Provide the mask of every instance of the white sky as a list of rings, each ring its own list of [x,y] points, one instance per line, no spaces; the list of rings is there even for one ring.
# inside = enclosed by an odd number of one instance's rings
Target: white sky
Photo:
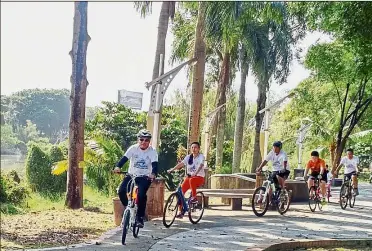
[[[7,95],[26,88],[70,88],[71,60],[68,54],[72,46],[74,3],[68,2],[1,2],[1,94]],[[117,101],[117,89],[144,92],[143,111],[148,109],[150,92],[144,87],[144,83],[151,80],[154,57],[156,45],[158,18],[160,11],[161,2],[153,3],[153,13],[144,19],[134,10],[132,2],[89,2],[88,7],[88,32],[92,39],[88,45],[87,60],[89,86],[87,92],[87,106],[99,105],[103,101]],[[298,62],[294,62],[287,83],[280,87],[273,85],[275,92],[291,89],[308,76],[309,72]],[[179,89],[184,90],[187,84],[186,72],[182,70],[173,81],[167,92],[166,98],[171,96],[174,90]],[[253,101],[257,99],[257,88],[254,83],[254,79],[250,75],[248,79],[246,99]],[[307,36],[301,45],[305,50],[319,38],[326,38],[322,35],[317,33]],[[165,72],[174,67],[167,65],[173,37],[169,30],[166,43],[166,63]],[[233,88],[238,89],[240,76],[238,73]]]

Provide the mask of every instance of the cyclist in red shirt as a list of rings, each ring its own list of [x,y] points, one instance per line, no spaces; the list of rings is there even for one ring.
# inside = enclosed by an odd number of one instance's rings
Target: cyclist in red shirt
[[[320,181],[320,185],[322,196],[322,204],[326,203],[325,197],[326,199],[326,189],[327,175],[328,171],[327,171],[325,162],[323,159],[319,158],[319,153],[316,151],[312,151],[311,154],[311,159],[308,161],[304,176],[305,180],[306,178],[309,170],[310,168],[311,172],[309,176],[308,186],[309,190],[311,186],[314,186],[314,181],[317,177]]]

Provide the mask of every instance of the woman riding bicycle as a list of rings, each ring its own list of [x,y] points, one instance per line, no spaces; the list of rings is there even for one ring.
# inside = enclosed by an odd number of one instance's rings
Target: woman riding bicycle
[[[146,193],[150,186],[152,181],[155,177],[157,173],[158,159],[158,155],[155,149],[150,146],[150,142],[152,135],[148,130],[142,130],[137,134],[138,138],[138,143],[129,147],[122,159],[118,162],[116,167],[114,169],[114,173],[120,173],[120,168],[130,159],[130,165],[128,171],[128,175],[124,179],[121,184],[118,193],[120,199],[125,208],[128,205],[127,190],[128,183],[132,180],[130,175],[140,176],[135,178],[136,185],[138,186],[138,201],[137,224],[141,229],[144,225],[143,217],[145,216],[147,197]]]
[[[168,170],[168,173],[178,170],[186,166],[186,170],[187,176],[181,186],[184,195],[190,188],[192,193],[191,202],[197,201],[196,194],[196,189],[204,183],[205,172],[204,171],[204,155],[200,153],[200,142],[193,142],[191,145],[191,154],[186,156],[183,161],[176,165],[175,167]],[[180,218],[184,215],[181,213],[176,217]]]

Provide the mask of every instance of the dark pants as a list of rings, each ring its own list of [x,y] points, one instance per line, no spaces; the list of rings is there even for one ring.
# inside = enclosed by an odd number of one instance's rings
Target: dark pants
[[[151,181],[146,177],[137,177],[136,179],[135,177],[135,182],[138,187],[138,195],[137,193],[138,199],[138,209],[137,216],[140,217],[144,217],[146,208],[147,196],[146,194],[151,184]],[[126,176],[123,180],[120,186],[118,193],[120,199],[122,203],[125,207],[128,205],[128,199],[126,194],[127,192],[128,185],[129,181],[130,182],[131,178],[130,176]]]

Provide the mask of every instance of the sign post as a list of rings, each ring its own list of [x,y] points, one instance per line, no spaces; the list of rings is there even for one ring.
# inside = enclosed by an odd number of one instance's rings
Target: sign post
[[[124,90],[118,90],[118,103],[121,104],[125,105],[125,106],[136,110],[140,110],[142,109],[143,93],[139,92],[135,92],[129,91],[122,89]]]

